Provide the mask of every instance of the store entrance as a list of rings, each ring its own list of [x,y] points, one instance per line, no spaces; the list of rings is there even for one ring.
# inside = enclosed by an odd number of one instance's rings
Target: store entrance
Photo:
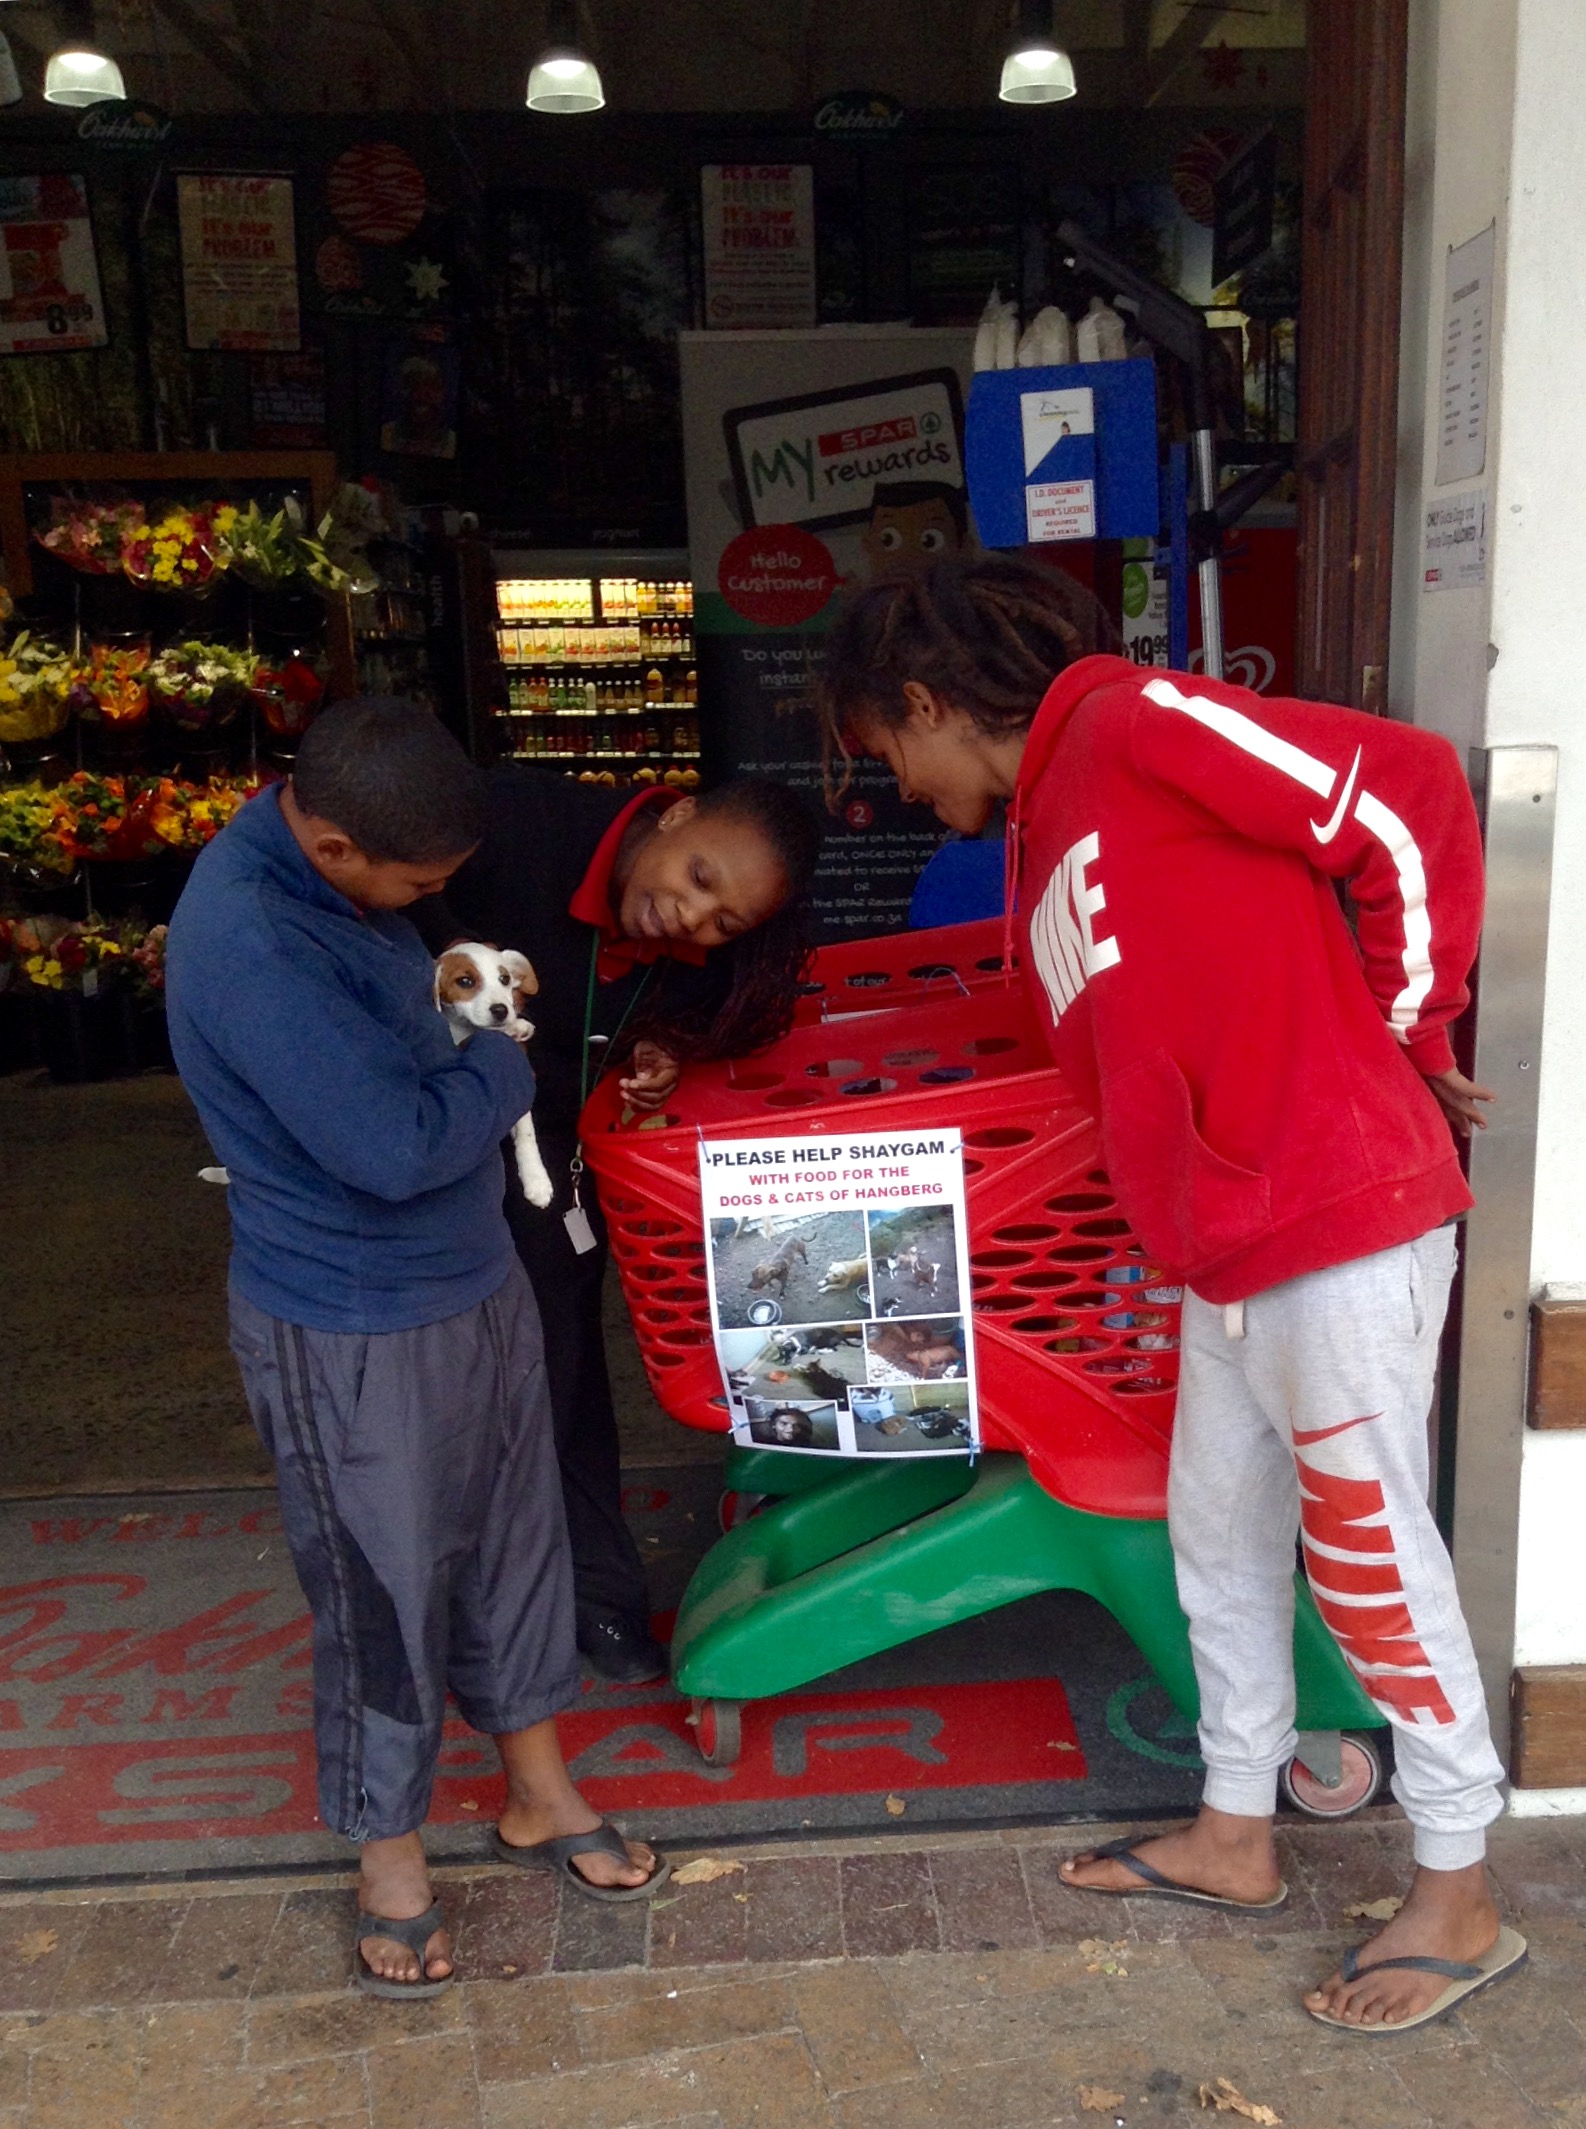
[[[34,686],[35,731],[0,699],[0,1162],[0,1873],[30,1880],[342,1860],[314,1816],[307,1622],[224,1334],[226,1190],[162,1046],[155,935],[201,844],[256,770],[288,767],[294,730],[329,688],[425,691],[477,752],[596,782],[689,788],[733,759],[701,643],[683,503],[688,445],[675,335],[704,325],[699,171],[767,161],[812,169],[818,342],[904,318],[968,351],[992,281],[1036,308],[1059,288],[1057,228],[1070,217],[1207,312],[1223,354],[1218,444],[1231,471],[1291,450],[1296,474],[1229,540],[1224,576],[1231,678],[1379,707],[1387,644],[1405,9],[1352,0],[1275,1],[1270,11],[1122,9],[1117,37],[1075,57],[1090,91],[1060,115],[964,109],[923,71],[906,125],[889,134],[812,130],[810,110],[642,114],[563,160],[524,149],[517,111],[482,118],[465,184],[437,127],[339,120],[334,143],[283,120],[270,167],[296,167],[304,225],[316,229],[304,359],[181,350],[179,272],[155,247],[133,261],[160,315],[156,374],[122,377],[88,423],[84,365],[55,397],[0,370],[0,408],[17,498],[0,536],[32,557],[54,634],[89,645],[68,687]],[[1194,1738],[1121,1628],[1089,1599],[1046,1593],[928,1636],[770,1705],[712,1765],[678,1694],[589,1681],[565,1738],[591,1801],[673,1836],[1141,1813],[1188,1806],[1199,1787]],[[338,478],[369,484],[361,545],[374,587],[353,590],[345,643],[263,591],[189,584],[133,627],[93,572],[73,580],[59,550],[114,530],[80,506],[104,495],[58,473],[64,451],[164,441],[175,421],[236,450],[293,430],[316,465],[238,467],[224,495],[272,519],[296,480],[309,539]],[[614,1280],[605,1312],[632,1523],[662,1636],[700,1558],[757,1504],[723,1488],[721,1438],[676,1425],[655,1402]],[[1264,134],[1274,137],[1274,246],[1241,276],[1213,277],[1217,175]],[[1069,557],[1138,659],[1162,660],[1151,557],[1098,547]],[[497,1795],[477,1739],[455,1724],[436,1789],[435,1852],[474,1855]],[[98,780],[147,772],[171,785],[141,813],[79,785],[70,822],[50,809],[78,766]],[[141,508],[221,496],[210,462],[147,479]],[[226,643],[238,665],[206,676],[178,655],[150,697],[148,663],[188,642]],[[411,207],[413,166],[449,204],[388,243],[378,223]],[[770,344],[733,407],[796,398]],[[390,297],[416,267],[465,297]],[[142,688],[154,751],[115,724]],[[445,401],[421,435],[403,392]],[[1182,431],[1184,410],[1164,372],[1163,423]],[[124,959],[114,978],[86,966],[107,941]],[[846,527],[858,556],[890,528]],[[710,502],[739,509],[724,471]],[[874,78],[891,78],[879,30]]]

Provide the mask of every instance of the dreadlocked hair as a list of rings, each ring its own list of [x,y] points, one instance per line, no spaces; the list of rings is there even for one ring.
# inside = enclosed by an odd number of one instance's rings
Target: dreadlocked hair
[[[1098,600],[1064,572],[992,553],[971,557],[945,556],[923,572],[858,588],[842,604],[826,637],[813,701],[821,724],[827,801],[834,802],[847,787],[860,722],[902,726],[910,713],[904,685],[917,681],[987,732],[1002,733],[1029,726],[1054,676],[1081,654],[1114,647],[1115,634]]]
[[[766,778],[746,776],[732,779],[699,796],[699,815],[730,818],[755,827],[776,855],[788,890],[783,904],[766,922],[709,955],[713,979],[706,997],[681,1010],[668,1002],[664,979],[654,1006],[635,1030],[634,1041],[650,1037],[683,1059],[704,1060],[742,1056],[779,1039],[792,1027],[797,999],[812,957],[808,899],[824,830],[818,816],[793,789]]]

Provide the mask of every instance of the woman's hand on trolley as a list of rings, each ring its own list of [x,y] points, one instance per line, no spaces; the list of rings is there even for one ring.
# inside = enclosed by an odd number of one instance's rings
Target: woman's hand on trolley
[[[653,1040],[641,1039],[634,1044],[628,1072],[619,1082],[620,1092],[631,1107],[647,1111],[656,1109],[670,1097],[678,1083],[681,1071],[680,1059]]]

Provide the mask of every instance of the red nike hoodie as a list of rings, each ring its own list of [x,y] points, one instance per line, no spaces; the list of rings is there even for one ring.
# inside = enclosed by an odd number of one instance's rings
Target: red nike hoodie
[[[1148,1251],[1211,1303],[1233,1302],[1293,1277],[1411,1240],[1471,1205],[1446,1118],[1423,1077],[1453,1066],[1447,1027],[1464,1005],[1482,917],[1482,861],[1476,813],[1454,749],[1438,735],[1334,706],[1282,698],[1109,657],[1086,657],[1059,675],[1038,711],[1023,758],[1009,829],[1022,969],[1057,1064],[1100,1121],[1107,1166],[1121,1205]],[[1340,908],[1332,882],[1345,882],[1356,912],[1358,945]]]

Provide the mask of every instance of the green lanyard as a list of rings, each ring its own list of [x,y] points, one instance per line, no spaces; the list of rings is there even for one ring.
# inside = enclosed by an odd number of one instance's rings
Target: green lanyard
[[[564,1223],[575,1251],[581,1254],[596,1247],[596,1238],[581,1202],[581,1180],[585,1169],[581,1140],[576,1144],[570,1165],[571,1201]],[[591,1083],[591,1056],[593,1041],[593,1023],[601,936],[597,929],[591,944],[581,1058],[580,1113],[588,1099]],[[606,1045],[607,1055],[611,1052],[644,994],[655,971],[654,962],[647,969]]]

